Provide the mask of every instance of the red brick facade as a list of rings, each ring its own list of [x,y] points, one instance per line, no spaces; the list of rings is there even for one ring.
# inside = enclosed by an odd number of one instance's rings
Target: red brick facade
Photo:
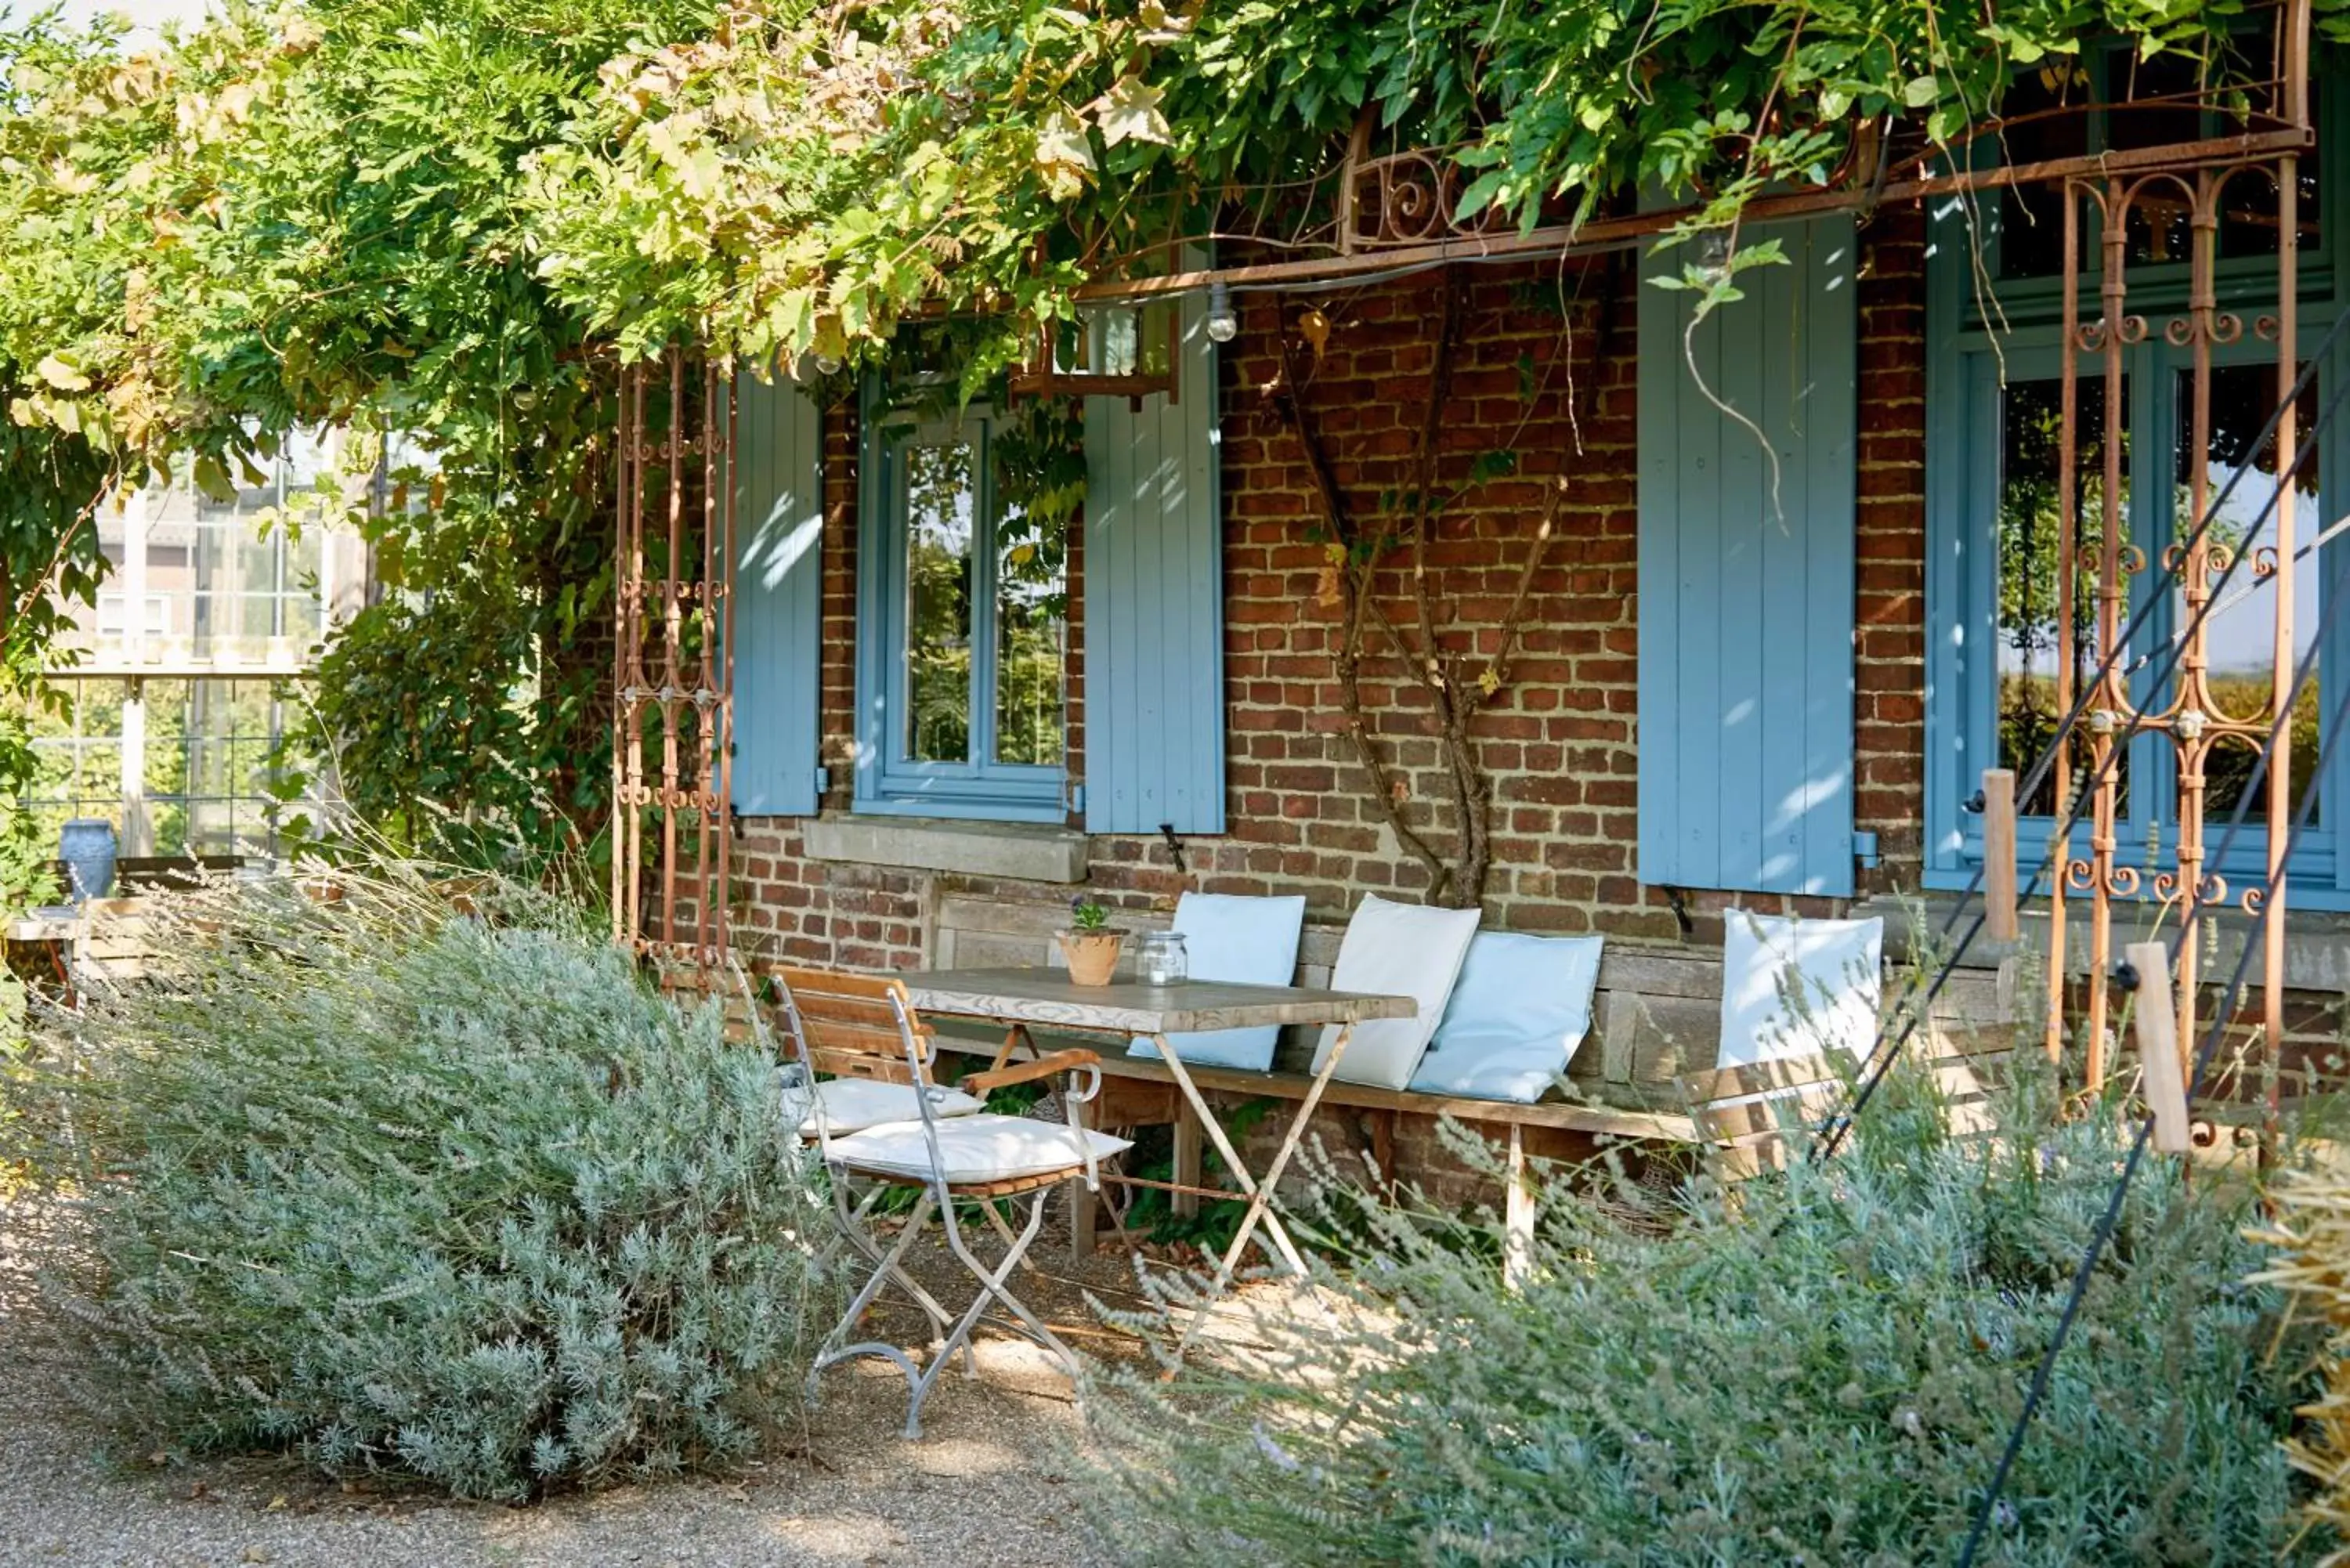
[[[1665,892],[1637,881],[1636,285],[1631,265],[1605,262],[1461,268],[1460,347],[1443,419],[1442,473],[1448,491],[1463,485],[1480,452],[1513,451],[1516,473],[1467,488],[1447,509],[1427,567],[1440,576],[1445,646],[1482,653],[1493,646],[1553,474],[1570,482],[1560,528],[1536,576],[1509,684],[1476,723],[1493,788],[1494,863],[1485,893],[1490,925],[1677,940],[1684,929]],[[1242,333],[1222,356],[1229,833],[1186,845],[1193,880],[1180,879],[1155,838],[1096,838],[1090,884],[1122,906],[1165,908],[1183,885],[1234,893],[1305,892],[1316,919],[1339,920],[1364,892],[1408,896],[1426,887],[1425,870],[1396,845],[1344,732],[1332,663],[1337,616],[1325,591],[1321,519],[1305,456],[1262,395],[1279,366],[1278,337],[1311,306],[1332,323],[1300,398],[1355,515],[1373,518],[1409,485],[1433,350],[1437,278],[1426,275],[1356,291],[1241,296]],[[1883,213],[1864,229],[1861,309],[1856,814],[1884,852],[1864,891],[1915,887],[1923,769],[1924,262],[1919,214]],[[1049,888],[803,859],[795,823],[743,824],[748,932],[761,946],[806,959],[875,967],[921,963],[931,902],[946,893],[1052,898]],[[857,431],[847,408],[829,411],[823,723],[834,810],[847,809],[854,735]],[[1363,685],[1389,765],[1408,782],[1407,812],[1441,846],[1453,830],[1428,699],[1377,639]],[[1714,945],[1727,894],[1697,894],[1683,902],[1692,943]],[[1390,615],[1409,619],[1401,556],[1379,580]],[[1072,777],[1083,777],[1081,676],[1072,671]]]

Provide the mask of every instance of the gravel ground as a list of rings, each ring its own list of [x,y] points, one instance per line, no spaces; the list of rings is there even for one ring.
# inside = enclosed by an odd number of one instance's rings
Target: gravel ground
[[[244,1460],[121,1471],[97,1459],[97,1438],[63,1397],[57,1356],[39,1332],[22,1269],[9,1269],[0,1233],[0,1565],[331,1565],[335,1568],[429,1568],[642,1565],[646,1568],[855,1568],[920,1564],[982,1568],[1087,1568],[1107,1562],[1084,1525],[1082,1498],[1069,1473],[1083,1438],[1066,1378],[1024,1341],[981,1338],[981,1380],[945,1377],[925,1407],[925,1438],[903,1443],[904,1380],[884,1363],[859,1362],[827,1374],[806,1451],[774,1457],[736,1480],[697,1480],[636,1487],[522,1509],[461,1503],[389,1488],[336,1486],[283,1460]],[[1029,1282],[1055,1323],[1087,1322],[1073,1281]],[[1083,1271],[1087,1284],[1117,1284],[1123,1263],[1100,1257]],[[1088,1351],[1120,1348],[1090,1335]],[[1046,1267],[1066,1276],[1062,1251]]]

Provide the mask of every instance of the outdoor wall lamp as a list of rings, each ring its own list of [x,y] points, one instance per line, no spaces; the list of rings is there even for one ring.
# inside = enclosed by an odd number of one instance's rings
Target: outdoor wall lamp
[[[1221,281],[1211,285],[1207,317],[1205,324],[1207,334],[1212,341],[1220,344],[1231,342],[1238,333],[1239,322],[1231,302],[1226,286]]]

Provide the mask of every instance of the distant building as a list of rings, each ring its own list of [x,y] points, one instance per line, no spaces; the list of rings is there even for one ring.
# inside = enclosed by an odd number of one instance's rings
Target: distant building
[[[327,629],[365,604],[369,578],[366,544],[348,531],[291,523],[286,504],[317,481],[324,453],[317,442],[293,442],[262,483],[241,490],[234,502],[213,502],[182,487],[125,493],[99,508],[99,545],[111,567],[94,607],[83,607],[76,633],[61,639],[52,674],[65,709],[35,715],[36,745],[44,763],[26,805],[51,832],[69,817],[104,817],[116,823],[126,856],[276,854],[286,817],[331,808],[331,790],[314,779],[301,799],[276,799],[282,742],[299,727],[301,692]]]

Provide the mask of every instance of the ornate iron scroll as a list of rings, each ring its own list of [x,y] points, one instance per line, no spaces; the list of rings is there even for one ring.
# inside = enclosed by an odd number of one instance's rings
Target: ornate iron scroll
[[[2296,411],[2286,397],[2296,378],[2299,156],[2281,155],[2064,177],[2064,275],[2079,277],[2085,217],[2094,218],[2100,254],[2095,318],[2083,321],[2081,290],[2064,291],[2058,487],[2059,535],[2058,712],[2085,695],[2088,852],[2076,857],[2070,830],[2059,835],[2052,899],[2048,1053],[2058,1054],[2064,1033],[2068,894],[2086,895],[2088,958],[2083,1033],[2087,1083],[2095,1088],[2107,1075],[2113,903],[2141,892],[2140,870],[2117,860],[2121,749],[2133,732],[2163,737],[2176,760],[2175,868],[2154,875],[2147,891],[2177,907],[2183,924],[2176,992],[2181,1055],[2191,1054],[2197,1036],[2199,936],[2208,910],[2229,900],[2225,880],[2207,868],[2206,767],[2216,748],[2233,741],[2262,748],[2277,732],[2265,784],[2269,898],[2257,888],[2241,895],[2241,907],[2262,920],[2264,1038],[2272,1060],[2283,1037],[2284,858],[2293,815],[2290,703],[2297,658],[2294,628]],[[2177,577],[2176,675],[2158,691],[2132,691],[2128,650],[2119,645],[2130,613],[2131,583],[2150,563],[2126,537],[2121,431],[2130,428],[2125,385],[2126,351],[2157,329],[2129,306],[2129,236],[2132,216],[2164,208],[2186,213],[2190,246],[2188,308],[2159,326],[2168,345],[2189,350],[2186,514],[2160,566]],[[2241,341],[2246,332],[2276,345],[2275,392],[2281,403],[2272,456],[2279,489],[2271,520],[2274,537],[2239,566],[2265,585],[2275,607],[2270,690],[2259,713],[2227,713],[2210,685],[2210,620],[2214,585],[2230,567],[2230,548],[2196,531],[2210,504],[2213,348]],[[2274,182],[2277,204],[2276,312],[2251,322],[2220,306],[2217,270],[2223,202],[2240,182]],[[2079,559],[2079,414],[2085,379],[2104,422],[2101,521],[2095,561]],[[2093,647],[2077,649],[2071,597],[2076,572],[2095,572]],[[2074,798],[2074,758],[2068,746],[2055,760],[2055,798],[2061,814]],[[2283,93],[2305,118],[2305,86],[2287,71]],[[2138,484],[2171,483],[2161,472],[2137,474]],[[2076,691],[2077,671],[2094,672],[2092,691]],[[2285,41],[2296,59],[2306,43]]]
[[[653,964],[669,982],[708,990],[719,981],[728,950],[734,555],[733,455],[736,390],[725,366],[672,349],[660,359],[626,367],[620,379],[619,427],[612,895],[615,940]]]

